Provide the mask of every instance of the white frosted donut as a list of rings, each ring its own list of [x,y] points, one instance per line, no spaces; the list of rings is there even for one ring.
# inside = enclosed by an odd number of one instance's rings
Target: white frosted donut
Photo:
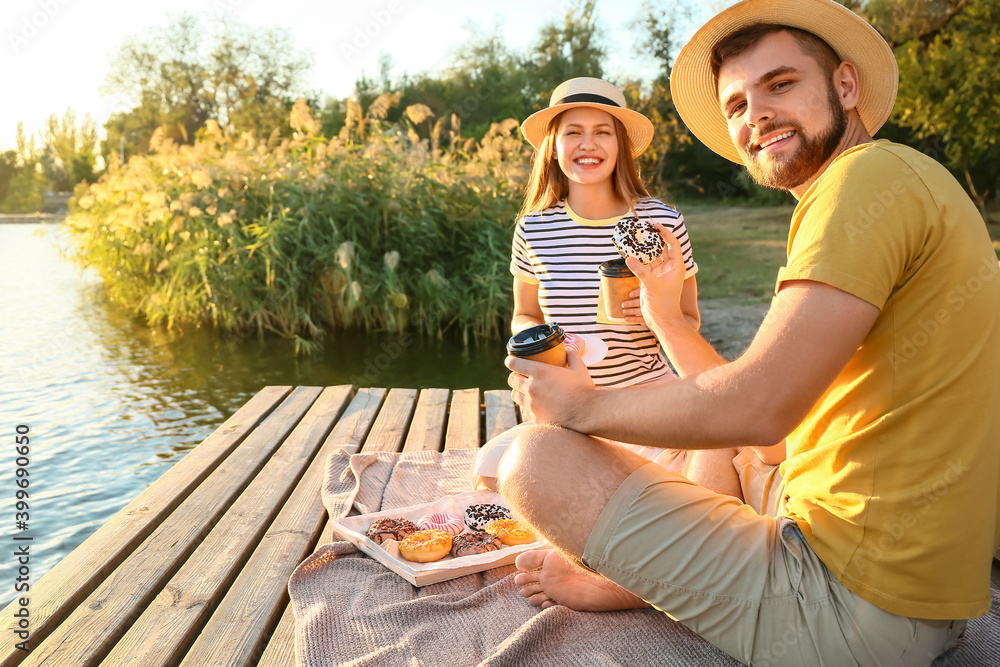
[[[466,509],[464,519],[466,525],[473,530],[483,530],[489,522],[495,519],[508,519],[513,518],[510,510],[505,507],[494,504],[475,504]]]
[[[464,529],[463,521],[457,516],[442,512],[436,512],[425,515],[418,520],[417,524],[421,530],[440,530],[453,536],[461,533]]]
[[[639,260],[644,264],[648,264],[661,255],[665,244],[657,229],[650,223],[634,217],[621,219],[617,224],[612,240],[616,248],[623,258],[631,256]]]

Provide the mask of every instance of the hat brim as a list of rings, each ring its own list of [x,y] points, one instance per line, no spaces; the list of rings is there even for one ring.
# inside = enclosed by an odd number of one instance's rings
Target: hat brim
[[[710,149],[733,162],[742,163],[742,159],[733,142],[717,96],[717,83],[712,73],[711,56],[714,47],[720,40],[745,27],[761,23],[791,26],[811,32],[828,43],[841,59],[853,63],[859,75],[860,98],[856,109],[868,133],[874,135],[887,120],[893,109],[898,86],[898,67],[891,48],[876,30],[857,14],[831,0],[745,0],[717,14],[699,29],[678,55],[670,79],[671,95],[680,116],[690,130]]]
[[[529,143],[537,150],[546,135],[550,123],[555,116],[568,110],[579,107],[590,107],[609,113],[620,121],[625,128],[629,141],[633,158],[637,157],[646,150],[652,141],[654,130],[652,123],[643,115],[635,111],[625,108],[591,102],[573,102],[545,108],[531,115],[522,123],[521,128],[523,134]]]

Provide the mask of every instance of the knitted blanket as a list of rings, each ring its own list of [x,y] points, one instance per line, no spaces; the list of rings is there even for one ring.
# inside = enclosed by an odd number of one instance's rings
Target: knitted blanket
[[[660,612],[648,609],[598,613],[576,612],[557,605],[544,610],[530,606],[513,585],[514,566],[505,566],[418,588],[355,549],[349,542],[336,541],[321,546],[295,570],[288,585],[295,619],[296,664],[303,667],[423,665],[592,665],[736,667],[738,662]],[[322,496],[330,516],[338,518],[434,501],[446,494],[469,491],[469,470],[475,455],[474,449],[443,452],[347,454],[338,451],[329,460]],[[1000,651],[1000,592],[995,590],[991,615],[971,621],[967,635],[954,650],[934,663],[936,667],[960,667],[996,664]]]

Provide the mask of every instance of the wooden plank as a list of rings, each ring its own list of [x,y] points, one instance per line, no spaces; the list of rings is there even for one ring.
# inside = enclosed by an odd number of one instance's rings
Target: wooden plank
[[[328,456],[327,451],[332,453],[339,445],[351,453],[356,452],[375,419],[386,392],[382,389],[361,388],[343,416],[338,421],[317,459],[325,461]],[[294,664],[294,619],[290,604],[286,604],[283,614],[266,645],[258,665],[262,666],[283,667]],[[319,537],[310,544],[307,552],[297,559],[292,569],[319,545],[330,543],[332,539],[332,529],[317,490],[313,492],[309,507],[319,507],[322,514],[320,521],[321,531]],[[287,576],[281,583],[283,599],[287,600]],[[217,614],[220,619],[226,617],[223,607],[228,603],[228,595]],[[311,519],[303,519],[298,528],[305,531]],[[286,505],[286,509],[296,504],[294,495]],[[300,485],[307,484],[306,477]],[[235,590],[240,581],[233,585]],[[209,623],[215,623],[215,617]],[[307,502],[303,501],[302,505],[306,506]]]
[[[293,570],[311,552],[326,521],[326,512],[321,500],[321,488],[329,456],[339,447],[334,440],[328,438],[261,541],[259,545],[186,655],[183,664],[195,667],[224,664],[249,664],[263,650],[268,634],[273,630],[288,602],[287,584]],[[340,394],[344,403],[349,395],[346,391]],[[350,390],[350,386],[326,391]]]
[[[272,520],[277,515],[347,403],[351,390],[350,386],[328,388],[323,392],[277,451],[195,551],[104,660],[109,664],[154,666],[175,664],[187,651],[238,573],[246,574],[249,565],[242,565],[257,546]],[[268,576],[256,580],[256,585],[265,585],[267,577],[279,576],[288,569],[280,584],[282,589],[295,564],[279,571],[269,569],[272,564],[258,559],[252,572],[259,573],[263,568]],[[253,637],[240,637],[238,632],[230,632],[223,649],[229,654],[248,641],[253,648],[260,640],[262,629]],[[314,476],[309,491],[319,499],[319,479]],[[282,593],[279,589],[276,599],[270,601],[271,613],[278,602]],[[289,524],[284,527],[298,532],[301,526]],[[305,552],[312,535],[299,550]],[[214,664],[196,660],[197,665]],[[206,639],[206,632],[201,632],[200,640]],[[253,612],[263,611],[258,605]],[[300,495],[299,502],[307,500]]]
[[[385,402],[362,448],[363,452],[381,451],[396,452],[401,450],[405,435],[413,413],[418,390],[410,389],[393,388],[389,392]]]
[[[258,663],[258,667],[284,667],[294,664],[294,619],[290,604],[288,604],[264,650]],[[410,433],[425,423],[419,415],[422,403],[426,401],[430,404],[436,404],[438,393],[443,391],[446,405],[448,390],[426,389],[420,392],[420,396],[410,429]],[[310,550],[310,554],[318,545],[327,544],[333,541],[333,531],[324,511],[324,524],[320,535],[315,545]],[[408,434],[404,451],[411,451],[410,437]],[[343,423],[344,417],[338,423],[337,429]],[[327,440],[334,440],[333,435]],[[429,394],[425,399],[425,392]]]
[[[31,647],[37,647],[129,554],[133,552],[174,509],[257,427],[293,389],[287,386],[264,387],[198,446],[192,450],[90,537],[53,567],[49,572],[31,587]],[[27,656],[14,645],[19,640],[12,632],[4,632],[0,642],[0,666],[9,667],[19,664]],[[0,614],[0,628],[14,627],[14,603]]]
[[[324,445],[324,449],[332,445],[341,447],[350,453],[356,453],[360,443],[368,433],[378,413],[381,401],[385,394],[385,389],[375,389],[363,388],[358,390],[357,394],[345,413],[337,423]],[[333,541],[333,532],[331,524],[326,520],[319,538],[312,548],[320,544],[327,544]]]
[[[440,451],[443,443],[446,417],[448,405],[449,390],[443,389],[428,388],[421,391],[414,415],[405,440],[403,451]]]
[[[359,388],[353,400],[339,420],[327,440],[343,448],[350,453],[357,453],[370,430],[386,394],[386,390],[382,388]]]
[[[248,435],[240,447],[209,475],[150,535],[127,559],[112,572],[51,635],[32,651],[22,664],[33,667],[40,665],[86,665],[95,663],[107,653],[190,554],[294,427],[319,395],[320,388],[296,388],[276,410]]]
[[[515,406],[509,390],[489,390],[484,392],[485,436],[487,441],[517,425],[518,421]]]
[[[259,660],[256,667],[287,667],[295,664],[294,635],[294,616],[290,602],[286,607],[277,626]]]
[[[328,521],[320,535],[317,546],[332,543],[335,538],[335,532],[332,524]]]
[[[481,447],[480,418],[480,405],[478,388],[453,391],[445,444],[445,449],[475,449]]]

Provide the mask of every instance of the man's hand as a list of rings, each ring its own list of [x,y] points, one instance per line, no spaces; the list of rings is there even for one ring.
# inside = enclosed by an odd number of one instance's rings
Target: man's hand
[[[508,380],[513,401],[531,413],[535,421],[552,423],[583,432],[588,402],[595,392],[595,386],[580,356],[575,350],[567,349],[568,368],[510,356],[506,357],[505,364],[511,371]]]
[[[659,223],[652,223],[666,243],[660,257],[646,265],[631,257],[626,259],[627,266],[639,279],[642,284],[640,290],[633,291],[630,295],[631,299],[624,302],[624,311],[627,321],[635,323],[644,323],[654,331],[685,321],[681,306],[681,295],[686,274],[686,270],[680,244],[670,231]]]

